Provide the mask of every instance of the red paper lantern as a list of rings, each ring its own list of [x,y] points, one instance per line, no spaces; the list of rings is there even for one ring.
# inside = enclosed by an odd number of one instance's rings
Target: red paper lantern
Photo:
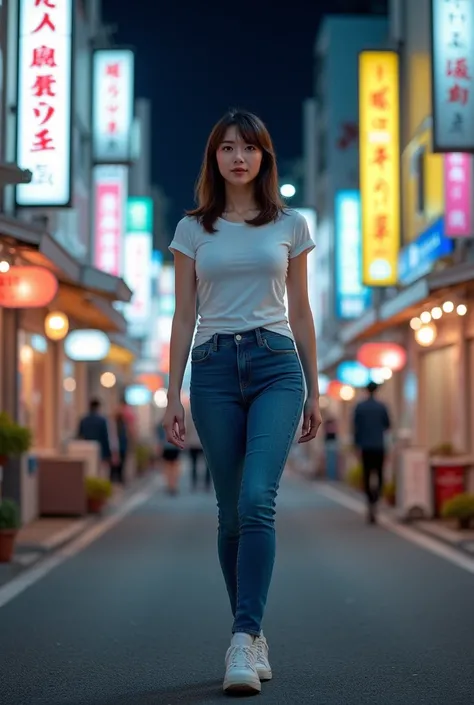
[[[54,274],[45,268],[37,266],[12,266],[7,273],[0,273],[0,307],[12,309],[19,309],[42,308],[50,304],[57,294],[58,282]]]
[[[334,399],[339,399],[340,397],[340,391],[341,389],[344,385],[340,382],[336,380],[331,380],[333,381],[330,381],[327,388],[326,395]]]
[[[367,368],[388,368],[393,371],[399,371],[405,366],[407,357],[405,349],[399,345],[394,343],[376,342],[362,345],[357,354],[357,360]]]

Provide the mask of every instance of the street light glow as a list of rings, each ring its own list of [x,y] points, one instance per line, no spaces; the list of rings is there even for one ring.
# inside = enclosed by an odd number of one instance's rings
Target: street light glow
[[[283,197],[287,198],[291,198],[296,194],[296,190],[294,186],[292,184],[286,183],[288,184],[283,184],[280,188],[280,192]]]

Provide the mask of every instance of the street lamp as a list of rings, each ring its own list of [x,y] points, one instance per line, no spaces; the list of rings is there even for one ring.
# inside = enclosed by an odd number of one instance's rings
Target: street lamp
[[[286,198],[290,198],[294,197],[296,193],[296,189],[294,185],[290,183],[284,183],[286,184],[281,185],[280,190],[281,195]]]

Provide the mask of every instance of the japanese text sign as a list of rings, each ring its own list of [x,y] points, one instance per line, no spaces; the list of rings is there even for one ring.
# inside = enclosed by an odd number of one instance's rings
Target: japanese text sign
[[[19,185],[16,190],[16,201],[19,206],[38,206],[63,207],[71,204],[71,135],[72,113],[72,48],[73,0],[20,0],[19,16],[18,112],[17,119],[17,162],[21,168],[30,170],[33,175],[31,183]]]
[[[99,269],[115,276],[122,276],[123,271],[122,264],[123,242],[125,226],[127,196],[128,188],[128,168],[120,165],[112,166],[101,165],[94,168],[94,265]]]
[[[105,163],[128,163],[131,158],[131,140],[133,123],[134,101],[134,55],[132,51],[123,49],[108,49],[94,51],[93,110],[93,149],[95,161]]]
[[[362,51],[359,58],[360,164],[361,221],[362,229],[362,283],[367,286],[376,287],[394,286],[397,282],[397,262],[400,243],[400,165],[399,142],[399,59],[397,53],[390,51]]]
[[[128,286],[133,292],[132,300],[125,308],[125,316],[128,322],[128,332],[131,337],[144,337],[149,330],[149,324],[151,312],[152,280],[152,235],[153,217],[151,198],[128,198],[127,209],[127,232],[125,237],[124,278]]]
[[[472,84],[474,75],[474,5],[472,0],[432,0],[431,6],[432,10],[431,32],[432,40],[432,65],[433,145],[433,152],[474,152],[474,97]]]
[[[444,158],[445,213],[445,234],[449,237],[467,237],[473,235],[472,208],[472,158],[470,154],[456,153],[447,153]]]

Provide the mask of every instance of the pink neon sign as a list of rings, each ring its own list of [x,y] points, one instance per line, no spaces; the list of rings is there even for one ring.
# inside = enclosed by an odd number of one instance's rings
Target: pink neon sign
[[[445,206],[445,232],[448,237],[467,237],[473,234],[471,193],[472,185],[472,163],[470,155],[462,153],[447,153],[444,160]]]

